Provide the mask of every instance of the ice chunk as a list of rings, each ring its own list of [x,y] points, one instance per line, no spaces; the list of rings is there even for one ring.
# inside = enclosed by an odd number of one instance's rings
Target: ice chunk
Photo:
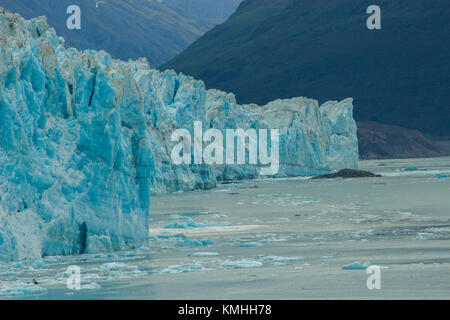
[[[166,229],[175,229],[192,228],[213,227],[223,227],[232,226],[232,224],[228,222],[207,222],[209,221],[197,222],[192,219],[193,218],[180,216],[176,218],[172,217],[172,220],[186,220],[186,222],[182,223],[178,222],[172,223],[165,226],[163,227]]]
[[[194,263],[192,264],[174,265],[162,270],[161,273],[168,273],[170,274],[188,272],[197,271],[208,270],[200,264],[198,263]]]
[[[134,253],[118,253],[118,257],[123,258],[128,258],[136,256],[136,254]],[[138,251],[148,251],[145,249],[142,248],[148,248],[146,247],[141,247],[136,250]],[[148,249],[149,251],[149,248]]]
[[[84,290],[94,290],[101,289],[101,287],[98,283],[92,282],[93,283],[85,284],[81,285],[81,289]]]
[[[40,295],[45,294],[47,293],[47,289],[39,286],[27,286],[23,287],[19,287],[11,288],[0,289],[0,296],[15,296],[13,297],[20,296],[25,296]]]
[[[40,269],[44,267],[45,265],[44,261],[40,259],[34,259],[32,263],[32,267],[36,269]]]
[[[197,257],[210,257],[217,256],[220,254],[216,252],[196,252],[194,253],[188,254],[188,256]]]
[[[200,240],[202,245],[204,246],[213,245],[214,243],[214,241],[210,239],[202,239]]]
[[[176,215],[172,215],[174,216],[171,216],[167,219],[170,220],[187,220],[190,218],[186,216]]]
[[[246,243],[243,243],[239,244],[239,247],[259,247],[263,246],[263,243],[255,242],[250,242]]]
[[[149,251],[150,249],[150,248],[146,246],[142,246],[140,247],[135,250],[140,251],[142,252],[143,251]]]
[[[289,262],[302,261],[305,259],[302,257],[292,257],[274,256],[265,256],[261,259],[263,260],[267,260],[277,262]]]
[[[384,231],[380,230],[368,230],[367,233],[369,235],[384,235],[385,233]]]
[[[17,269],[24,269],[24,267],[22,263],[18,262],[19,263],[15,263],[11,265],[10,264],[10,268]]]
[[[102,269],[109,270],[115,270],[127,268],[128,266],[127,264],[118,262],[114,262],[110,263],[106,263],[101,266]]]
[[[261,267],[264,265],[261,262],[253,260],[247,260],[243,259],[245,260],[233,261],[226,261],[221,264],[222,267],[233,268],[239,269],[244,268],[250,268]]]
[[[372,263],[368,262],[369,261],[363,263],[359,262],[354,262],[349,264],[342,267],[342,269],[347,270],[364,270],[368,268],[371,264]]]
[[[199,240],[187,238],[180,240],[177,243],[178,246],[187,246],[191,247],[202,246],[206,246],[214,244],[214,241],[209,239],[203,239]]]

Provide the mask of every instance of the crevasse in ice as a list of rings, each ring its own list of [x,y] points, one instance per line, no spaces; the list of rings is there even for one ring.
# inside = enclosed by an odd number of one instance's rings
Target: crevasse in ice
[[[173,130],[183,128],[193,131],[194,121],[201,121],[204,128],[280,129],[280,168],[277,176],[311,175],[357,166],[358,153],[355,122],[352,116],[352,99],[336,102],[328,102],[319,107],[317,101],[305,98],[274,101],[265,106],[238,105],[233,94],[205,89],[204,83],[171,71],[162,72],[151,69],[145,60],[124,62],[112,59],[107,53],[87,50],[65,49],[63,40],[47,24],[44,17],[27,20],[0,8],[0,260],[15,260],[40,256],[116,250],[141,246],[148,238],[148,219],[150,207],[150,192],[157,193],[213,187],[221,180],[255,178],[259,174],[257,168],[249,165],[174,165],[170,157],[175,142],[170,142]]]

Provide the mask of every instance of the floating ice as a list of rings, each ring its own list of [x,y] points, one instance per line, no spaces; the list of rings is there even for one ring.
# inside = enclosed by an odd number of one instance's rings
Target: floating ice
[[[164,226],[163,228],[168,229],[181,229],[188,228],[188,227],[187,223],[180,223],[176,222],[178,223],[172,223]]]
[[[188,256],[197,257],[210,257],[217,256],[220,254],[216,252],[196,252],[194,253],[188,254]]]
[[[243,243],[239,244],[239,247],[259,247],[263,246],[263,243],[255,242],[250,242],[246,243]]]
[[[136,255],[137,254],[129,252],[131,253],[118,253],[118,257],[123,258],[128,258],[136,256]],[[141,247],[135,250],[140,251],[147,251],[150,249],[148,248],[148,250],[143,248],[147,248],[148,247]]]
[[[32,267],[36,269],[40,269],[44,267],[45,265],[44,261],[40,259],[34,259],[32,263]]]
[[[301,204],[305,204],[314,205],[319,204],[319,201],[311,200],[307,200],[309,201],[305,201],[301,202]]]
[[[10,264],[10,268],[17,269],[22,269],[24,268],[23,264],[19,262],[20,263],[15,263],[11,265]]]
[[[354,262],[349,264],[342,267],[342,269],[347,270],[364,270],[368,268],[371,264],[372,263],[368,262],[369,261],[363,263],[359,262]]]
[[[385,233],[384,231],[380,230],[368,230],[367,233],[369,235],[384,235]]]
[[[0,296],[28,296],[45,294],[47,293],[47,289],[39,286],[25,286],[27,287],[8,288],[4,289],[0,289]]]
[[[174,215],[172,216],[171,216],[167,219],[170,220],[186,220],[190,218],[186,216],[177,215]]]
[[[212,245],[214,244],[214,241],[210,239],[201,239],[201,241],[200,239],[201,243],[203,246]]]
[[[222,267],[233,268],[239,269],[244,268],[250,268],[261,267],[264,265],[261,262],[253,260],[241,260],[237,261],[226,261],[221,264]]]
[[[55,263],[59,261],[61,257],[59,256],[48,256],[50,257],[45,257],[43,260],[47,263]]]
[[[110,263],[105,263],[99,266],[92,267],[86,271],[88,276],[87,279],[90,280],[96,280],[100,279],[105,280],[122,279],[126,279],[132,277],[140,276],[145,273],[139,270],[138,266],[124,263],[120,262],[114,262]],[[95,275],[99,275],[98,279]],[[65,275],[66,277],[69,275]]]
[[[162,270],[161,273],[167,273],[171,274],[188,272],[197,271],[208,270],[200,264],[198,263],[194,263],[192,264],[174,265]]]
[[[267,260],[277,262],[289,262],[302,261],[305,259],[302,257],[292,257],[274,256],[265,256],[261,258],[263,259],[261,260]]]
[[[172,223],[165,226],[162,228],[169,229],[177,229],[192,228],[213,227],[227,227],[232,226],[232,224],[228,222],[207,222],[209,221],[197,222],[192,219],[193,218],[187,217],[180,217],[177,219],[173,218],[172,220],[186,220],[187,222],[182,223],[178,222]]]
[[[127,264],[118,262],[114,262],[110,263],[106,263],[101,266],[102,269],[109,270],[117,270],[127,268],[128,266]]]
[[[202,246],[206,246],[214,244],[214,241],[209,239],[203,239],[199,240],[187,238],[184,239],[177,242],[177,245],[182,247],[185,246],[191,247]]]
[[[84,281],[88,281],[99,280],[102,278],[97,274],[83,274],[82,278]]]
[[[257,235],[257,237],[261,237],[265,238],[259,241],[259,242],[263,243],[276,242],[284,242],[289,241],[285,238],[276,238],[278,237],[274,234],[266,234],[264,235]]]
[[[92,282],[93,283],[85,284],[81,285],[81,289],[84,290],[94,290],[101,289],[101,287],[98,283]]]

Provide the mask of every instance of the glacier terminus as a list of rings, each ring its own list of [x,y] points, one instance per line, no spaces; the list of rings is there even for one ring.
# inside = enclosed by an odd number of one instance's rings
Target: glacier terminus
[[[279,130],[279,169],[274,177],[318,175],[345,168],[357,168],[358,146],[352,99],[327,102],[320,106],[316,100],[302,97],[273,101],[264,106],[237,104],[234,94],[206,89],[203,82],[170,70],[162,72],[151,68],[146,60],[128,61],[113,60],[107,52],[66,48],[64,42],[47,23],[45,17],[27,20],[0,7],[0,261],[11,261],[53,255],[65,255],[136,248],[146,243],[149,236],[150,195],[183,190],[214,188],[218,182],[260,177],[259,165],[172,163],[171,152],[177,142],[170,139],[176,129],[185,129],[194,135],[194,123],[200,122],[205,130],[213,128],[224,132],[229,129]]]

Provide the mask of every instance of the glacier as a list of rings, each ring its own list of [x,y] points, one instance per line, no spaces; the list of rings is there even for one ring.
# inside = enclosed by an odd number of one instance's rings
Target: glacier
[[[170,156],[174,143],[170,139],[172,131],[181,128],[193,131],[194,121],[201,121],[204,128],[278,129],[280,133],[280,167],[277,177],[324,174],[334,170],[357,167],[358,149],[352,99],[328,102],[320,106],[316,100],[302,97],[271,102],[265,106],[252,105],[238,105],[234,95],[216,90],[206,90],[204,83],[171,70],[159,71],[151,68],[145,59],[126,62],[112,59],[106,52],[65,48],[65,43],[47,23],[45,17],[27,20],[0,7],[0,261],[18,260],[53,255],[64,255],[137,248],[146,244],[149,238],[150,195],[185,190],[214,188],[220,181],[258,178],[258,167],[247,165],[173,165]]]

